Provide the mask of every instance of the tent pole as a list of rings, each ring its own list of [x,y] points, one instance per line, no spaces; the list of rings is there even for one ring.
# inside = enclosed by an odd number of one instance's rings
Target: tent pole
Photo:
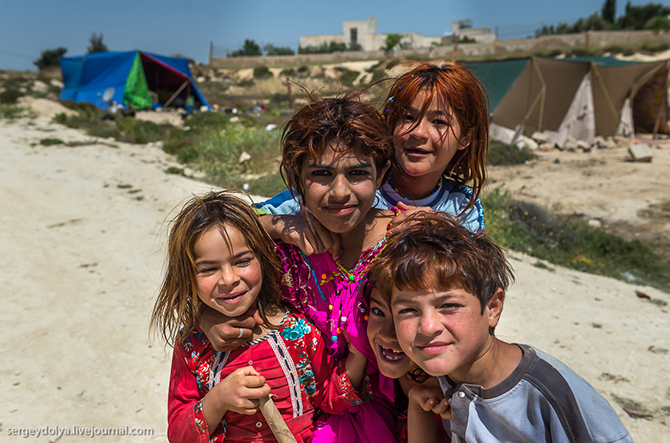
[[[656,139],[658,131],[662,117],[662,113],[666,111],[667,103],[667,92],[665,92],[665,97],[661,97],[660,103],[659,104],[655,123],[653,131],[653,139]],[[668,91],[667,90],[667,77],[666,76],[666,83],[664,86],[664,91]],[[670,65],[670,60],[665,64],[666,70]]]
[[[516,130],[512,139],[513,144],[517,138],[520,134],[521,130],[524,126],[540,100],[542,101],[542,107],[540,110],[539,128],[541,131],[543,113],[544,101],[546,89],[546,84],[544,81],[538,66],[537,65],[535,57],[533,55],[532,62],[537,72],[537,74],[542,85],[542,87],[539,93],[535,98],[528,111],[524,117],[522,121],[518,126]]]
[[[545,106],[546,90],[546,84],[544,80],[535,56],[533,56],[532,60],[539,79],[542,86],[540,94],[541,94],[541,98],[540,109],[538,124],[538,131],[541,132],[543,131],[543,115]]]
[[[591,70],[595,73],[596,79],[600,86],[602,90],[611,111],[617,119],[617,123],[621,121],[621,117],[616,109],[606,88],[604,82],[600,73],[596,66],[595,62],[591,61]],[[631,104],[632,107],[632,101]]]
[[[172,102],[183,90],[190,83],[189,80],[186,80],[172,96],[165,102],[164,107],[168,107]]]

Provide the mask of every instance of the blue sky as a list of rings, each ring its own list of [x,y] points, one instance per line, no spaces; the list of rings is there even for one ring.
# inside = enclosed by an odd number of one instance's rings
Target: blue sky
[[[338,34],[342,32],[342,22],[376,17],[379,33],[417,32],[427,36],[441,36],[451,31],[451,21],[463,18],[472,18],[476,27],[497,27],[500,39],[525,38],[542,26],[574,21],[601,10],[604,0],[466,0],[461,1],[417,0],[287,0],[117,0],[113,2],[94,0],[0,0],[0,69],[31,70],[36,68],[32,63],[45,50],[62,46],[68,49],[67,56],[84,55],[92,32],[102,33],[108,49],[118,51],[140,49],[165,55],[180,54],[206,63],[211,41],[215,47],[215,56],[240,48],[245,39],[253,39],[262,46],[267,43],[297,49],[300,35]],[[617,15],[623,14],[626,2],[618,0]],[[633,0],[632,4],[645,4],[650,2]]]

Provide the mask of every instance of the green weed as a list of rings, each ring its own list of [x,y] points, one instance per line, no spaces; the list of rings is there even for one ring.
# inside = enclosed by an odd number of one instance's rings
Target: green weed
[[[582,220],[575,220],[555,215],[534,204],[514,200],[510,191],[499,186],[481,198],[487,221],[487,234],[500,245],[514,250],[523,252],[550,263],[594,274],[602,275],[628,281],[632,278],[636,282],[649,285],[667,292],[670,290],[670,260],[637,241],[628,241],[597,228],[592,227]]]

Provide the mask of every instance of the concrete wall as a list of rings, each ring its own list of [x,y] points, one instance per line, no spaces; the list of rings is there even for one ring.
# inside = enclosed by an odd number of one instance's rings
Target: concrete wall
[[[498,40],[493,43],[478,43],[456,44],[427,48],[417,48],[400,51],[395,55],[402,56],[434,58],[447,58],[464,55],[489,55],[519,52],[529,52],[542,50],[583,47],[596,48],[618,45],[663,42],[670,42],[670,31],[588,31],[580,34],[556,35],[514,40]],[[382,59],[390,56],[383,51],[342,52],[330,54],[311,54],[288,56],[241,57],[229,58],[210,58],[210,66],[214,68],[245,68],[263,66],[292,66],[335,63],[350,61]],[[386,34],[376,34],[381,36]]]

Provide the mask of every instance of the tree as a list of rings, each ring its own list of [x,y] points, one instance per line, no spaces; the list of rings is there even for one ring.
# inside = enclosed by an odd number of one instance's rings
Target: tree
[[[289,47],[276,47],[271,43],[267,43],[263,48],[265,54],[269,56],[282,55],[293,55],[296,53]]]
[[[616,0],[605,0],[605,3],[603,4],[602,11],[601,15],[604,20],[609,23],[615,23],[616,13]]]
[[[644,29],[651,19],[658,16],[666,16],[670,14],[670,8],[660,4],[649,3],[649,4],[637,6],[631,5],[630,1],[626,4],[625,15],[619,18],[619,26],[623,29],[639,30]]]
[[[90,54],[94,53],[107,52],[108,48],[103,41],[103,35],[101,32],[98,36],[94,31],[89,40],[89,45],[87,49],[87,53]]]
[[[59,62],[61,57],[67,52],[67,49],[63,47],[59,47],[55,49],[47,50],[43,51],[40,58],[33,62],[39,69],[42,69],[51,66],[59,66]]]
[[[387,51],[391,51],[396,47],[401,45],[401,42],[404,36],[401,34],[388,34],[385,41],[385,45],[380,49]]]
[[[262,52],[260,47],[254,40],[246,39],[245,40],[242,48],[233,52],[230,56],[233,57],[256,56],[261,56]]]

